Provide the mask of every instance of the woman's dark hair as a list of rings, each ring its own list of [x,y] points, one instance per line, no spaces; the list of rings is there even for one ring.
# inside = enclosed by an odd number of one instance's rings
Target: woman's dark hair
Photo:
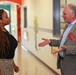
[[[0,57],[5,58],[6,58],[9,52],[10,45],[9,42],[8,38],[4,32],[2,30],[0,25]],[[2,22],[2,17],[4,12],[6,12],[2,9],[0,9],[0,19]]]
[[[0,21],[2,18],[2,14],[3,16],[4,10],[3,9],[0,9]]]

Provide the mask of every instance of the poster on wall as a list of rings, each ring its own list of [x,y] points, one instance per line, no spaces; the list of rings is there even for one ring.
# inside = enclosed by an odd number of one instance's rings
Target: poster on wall
[[[63,29],[64,29],[65,25],[66,25],[62,16],[64,7],[66,6],[67,2],[67,0],[60,0],[60,28]]]
[[[35,48],[38,52],[37,44],[37,40],[38,28],[38,17],[36,16],[34,16],[34,26],[35,38]]]
[[[60,0],[60,6],[63,7],[66,5],[66,0]]]

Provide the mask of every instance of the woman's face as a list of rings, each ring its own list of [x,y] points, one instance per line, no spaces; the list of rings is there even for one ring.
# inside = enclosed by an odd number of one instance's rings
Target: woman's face
[[[10,24],[10,18],[9,18],[7,13],[5,11],[2,16],[2,25],[5,25],[3,26]]]

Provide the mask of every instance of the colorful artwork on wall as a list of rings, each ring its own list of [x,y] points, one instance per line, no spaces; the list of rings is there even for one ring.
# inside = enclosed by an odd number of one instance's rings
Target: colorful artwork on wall
[[[38,50],[37,47],[37,39],[38,27],[38,20],[37,16],[34,16],[34,25],[35,37],[35,49]]]

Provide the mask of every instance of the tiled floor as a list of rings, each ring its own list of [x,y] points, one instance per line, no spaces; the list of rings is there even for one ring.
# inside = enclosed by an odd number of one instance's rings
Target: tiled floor
[[[15,73],[15,75],[56,75],[54,74],[43,65],[36,59],[32,56],[26,51],[22,49],[20,44],[19,44],[15,54],[15,59],[14,59],[16,64],[18,65],[20,69],[19,73]]]

